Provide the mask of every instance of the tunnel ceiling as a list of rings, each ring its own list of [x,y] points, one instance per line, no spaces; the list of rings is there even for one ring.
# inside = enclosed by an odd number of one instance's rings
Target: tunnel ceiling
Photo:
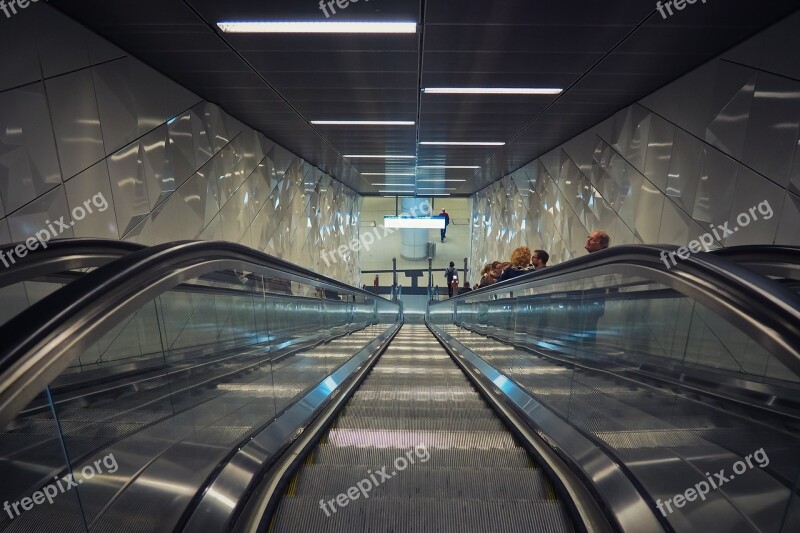
[[[397,188],[376,183],[416,183],[419,195],[445,190],[460,195],[475,192],[796,10],[798,0],[771,0],[767,3],[748,0],[700,0],[664,19],[651,0],[482,0],[364,0],[327,7],[328,20],[316,0],[51,0],[51,4],[204,98],[222,105],[228,112],[364,195]],[[394,35],[242,34],[222,33],[215,23],[234,20],[309,21],[417,21],[417,34]],[[422,93],[422,87],[562,87],[560,95],[447,95]],[[413,126],[367,127],[311,125],[316,120],[413,120]],[[474,147],[422,145],[418,142],[504,141],[505,146]],[[349,154],[413,155],[416,159],[344,159]],[[479,169],[434,169],[429,166],[465,166]],[[413,175],[386,178],[380,173]]]

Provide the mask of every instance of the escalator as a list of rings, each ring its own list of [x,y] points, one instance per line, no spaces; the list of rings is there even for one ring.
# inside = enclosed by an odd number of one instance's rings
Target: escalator
[[[535,464],[426,328],[421,326],[404,326],[330,428],[291,481],[267,531],[461,531],[465,522],[472,530],[572,532],[572,523],[543,469]]]
[[[3,259],[5,268],[0,269],[0,296],[5,304],[0,309],[0,324],[4,323],[14,316],[41,299],[82,276],[86,272],[111,262],[135,251],[142,250],[144,246],[130,242],[88,238],[57,240],[47,243],[47,248],[20,257],[18,250],[25,250],[25,243],[15,243],[1,246],[0,255]]]
[[[17,310],[0,329],[0,469],[5,475],[0,498],[11,506],[0,517],[2,531],[339,531],[446,531],[481,530],[544,531],[788,531],[800,528],[800,305],[794,291],[796,250],[780,250],[764,261],[753,249],[725,259],[701,254],[666,271],[655,247],[618,247],[488,289],[430,305],[426,326],[404,326],[397,304],[230,242],[187,242],[98,253],[83,263],[42,256],[27,278],[18,270],[16,283],[45,282],[61,287]],[[703,495],[703,505],[674,499],[715,472],[749,458],[752,465],[734,481]],[[40,504],[52,483],[70,478],[75,486]]]

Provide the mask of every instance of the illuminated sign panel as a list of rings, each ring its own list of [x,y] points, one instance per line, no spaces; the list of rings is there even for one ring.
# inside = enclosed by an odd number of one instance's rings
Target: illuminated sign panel
[[[384,216],[384,226],[387,228],[423,229],[445,229],[445,219],[441,217],[417,217],[413,218],[405,216]]]

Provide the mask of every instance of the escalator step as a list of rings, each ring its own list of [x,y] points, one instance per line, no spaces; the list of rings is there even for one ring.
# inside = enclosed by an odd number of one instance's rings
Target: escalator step
[[[348,406],[343,411],[344,416],[351,417],[365,417],[370,416],[386,418],[419,418],[426,417],[439,418],[446,417],[454,419],[459,418],[475,419],[480,418],[496,418],[494,412],[487,406],[479,405],[464,407],[457,405],[452,405],[451,407],[431,405],[409,405],[405,402],[399,405],[388,403],[380,403],[372,402]]]
[[[428,448],[429,460],[423,464],[428,468],[527,468],[530,464],[530,460],[527,454],[522,448],[498,449],[487,451],[452,449],[432,449]],[[410,448],[389,447],[385,448],[374,448],[340,447],[324,444],[315,449],[314,464],[328,464],[346,466],[361,466],[364,471],[377,465],[389,465],[398,457],[403,456]],[[416,463],[408,468],[415,468],[422,463]]]
[[[377,416],[367,417],[344,416],[338,419],[334,426],[335,429],[370,430],[376,431],[385,430],[393,430],[423,432],[455,432],[459,431],[468,432],[506,432],[505,426],[497,417],[491,418],[480,418],[470,419],[445,417],[439,418],[430,418],[429,414],[427,418],[381,418]]]
[[[416,533],[434,532],[439,533],[462,533],[466,531],[493,531],[516,532],[544,531],[549,532],[572,532],[569,521],[559,502],[514,500],[510,501],[453,500],[434,498],[402,498],[371,498],[367,501],[348,501],[348,507],[336,507],[335,515],[328,506],[329,517],[321,508],[319,498],[286,498],[275,519],[273,532],[324,531]]]
[[[493,449],[512,449],[518,447],[511,434],[507,432],[447,431],[416,431],[356,429],[334,429],[329,432],[329,442],[337,446],[375,447],[379,448],[394,447],[404,447],[409,448],[422,444],[429,448],[461,449],[465,450],[472,449],[484,450]]]

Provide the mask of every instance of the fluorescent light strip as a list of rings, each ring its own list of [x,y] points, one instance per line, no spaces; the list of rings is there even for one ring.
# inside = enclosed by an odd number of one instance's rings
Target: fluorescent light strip
[[[480,169],[480,166],[458,166],[436,165],[421,165],[416,168],[433,169]]]
[[[417,181],[421,183],[424,182],[434,182],[438,183],[443,182],[464,182],[467,180],[463,179],[421,179]]]
[[[503,142],[455,142],[433,141],[426,141],[418,143],[421,145],[431,145],[454,146],[503,146],[507,143]]]
[[[413,191],[404,190],[400,191],[384,190],[379,190],[379,193],[384,194],[407,194],[411,192]]]
[[[413,121],[373,121],[351,120],[312,120],[310,124],[319,125],[340,125],[345,126],[349,125],[356,126],[413,126],[417,123]]]
[[[352,159],[359,158],[365,158],[388,159],[414,159],[417,157],[413,155],[344,155],[343,158],[348,158]]]
[[[371,183],[371,185],[375,186],[379,186],[400,187],[412,187],[412,188],[416,185],[412,184],[388,183]]]
[[[417,33],[417,22],[326,22],[284,21],[225,21],[216,24],[224,33],[356,33],[380,33],[384,34],[407,33]]]
[[[368,173],[364,172],[366,173],[361,173],[362,176],[371,176],[402,177],[408,177],[408,176],[412,177],[416,175],[415,173]]]
[[[443,187],[445,188],[439,187],[421,187],[417,190],[423,191],[427,191],[431,190],[435,191],[442,190],[457,190],[457,188],[453,187]]]
[[[503,94],[526,95],[556,95],[561,93],[564,89],[556,88],[422,88],[423,92],[427,94]]]

